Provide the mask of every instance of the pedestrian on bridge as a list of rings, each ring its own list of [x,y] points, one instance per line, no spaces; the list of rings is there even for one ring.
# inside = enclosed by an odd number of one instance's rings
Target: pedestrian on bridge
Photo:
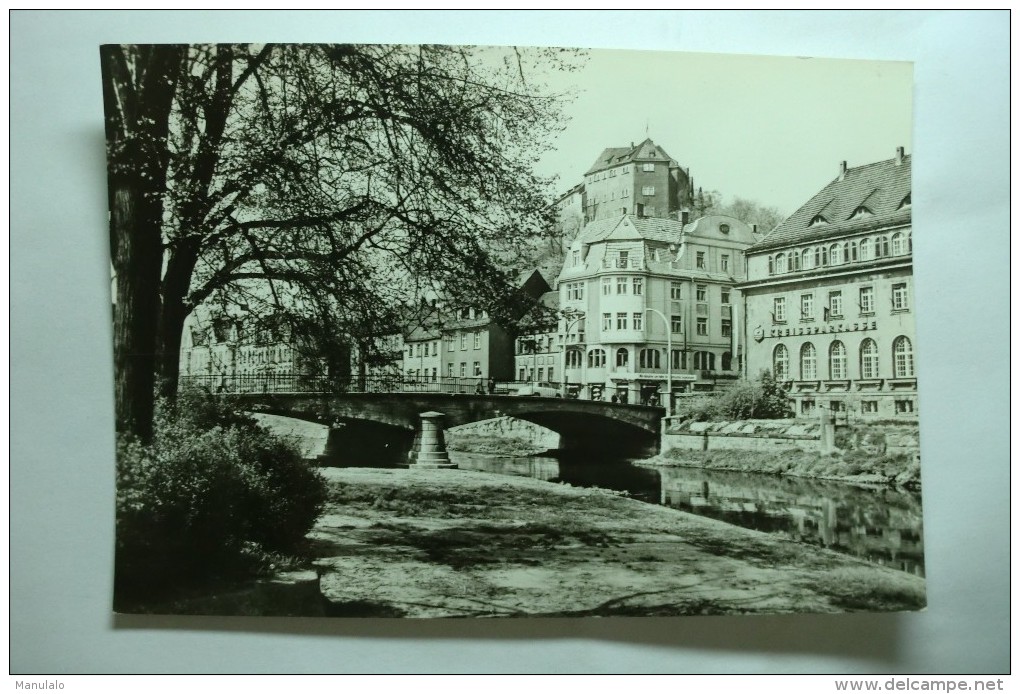
[[[495,392],[496,386],[496,382],[494,378],[490,376],[488,380],[488,393],[492,396]]]

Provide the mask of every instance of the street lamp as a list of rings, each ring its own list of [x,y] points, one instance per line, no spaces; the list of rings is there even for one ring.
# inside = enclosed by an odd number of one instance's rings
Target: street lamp
[[[566,355],[568,348],[567,341],[572,327],[586,317],[583,311],[568,310],[562,312],[562,317],[568,321],[565,328],[564,336],[561,371],[563,382],[563,396],[565,399],[568,395],[567,390],[568,386],[566,372]],[[582,373],[582,378],[581,389],[584,387],[583,380],[584,354],[582,353],[581,363]]]
[[[651,312],[659,316],[663,320],[667,342],[667,389],[666,402],[667,414],[671,414],[672,410],[672,365],[671,367],[672,351],[671,326],[665,315],[659,310],[652,308],[645,308],[644,312]]]

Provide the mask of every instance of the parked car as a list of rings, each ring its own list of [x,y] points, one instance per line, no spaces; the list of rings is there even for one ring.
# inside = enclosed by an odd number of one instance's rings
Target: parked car
[[[559,388],[547,382],[540,382],[526,385],[518,389],[516,395],[527,397],[563,397]]]

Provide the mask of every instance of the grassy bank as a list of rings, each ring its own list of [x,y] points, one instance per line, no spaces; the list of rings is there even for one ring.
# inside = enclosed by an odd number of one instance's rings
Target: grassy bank
[[[657,456],[635,463],[646,466],[673,466],[694,467],[718,470],[788,475],[836,480],[862,484],[883,484],[919,489],[921,484],[919,462],[915,456],[908,454],[880,455],[859,450],[837,451],[827,454],[795,450],[767,451],[721,450],[696,451],[673,448]]]
[[[920,578],[821,549],[629,499],[612,492],[460,470],[327,469],[330,490],[326,510],[309,536],[329,615],[405,617],[674,615],[920,609],[924,604],[924,582]]]
[[[452,432],[446,432],[446,441],[448,450],[505,457],[521,457],[535,455],[546,452],[548,447],[540,446],[521,438],[495,436],[467,435],[457,435]]]

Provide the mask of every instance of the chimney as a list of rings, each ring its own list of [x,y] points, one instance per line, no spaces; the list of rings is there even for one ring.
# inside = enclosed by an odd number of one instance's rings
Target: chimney
[[[904,156],[904,147],[900,146],[896,148],[896,152],[895,163],[898,166],[902,164]]]
[[[757,234],[757,230],[758,226],[757,224],[753,224],[751,225],[752,229],[752,233],[754,234]]]
[[[847,163],[845,160],[840,163],[839,174],[837,180],[841,181],[845,178],[847,171]]]
[[[644,211],[644,204],[640,203],[637,203],[635,207],[636,207],[636,216],[639,217],[643,217],[645,216]]]

